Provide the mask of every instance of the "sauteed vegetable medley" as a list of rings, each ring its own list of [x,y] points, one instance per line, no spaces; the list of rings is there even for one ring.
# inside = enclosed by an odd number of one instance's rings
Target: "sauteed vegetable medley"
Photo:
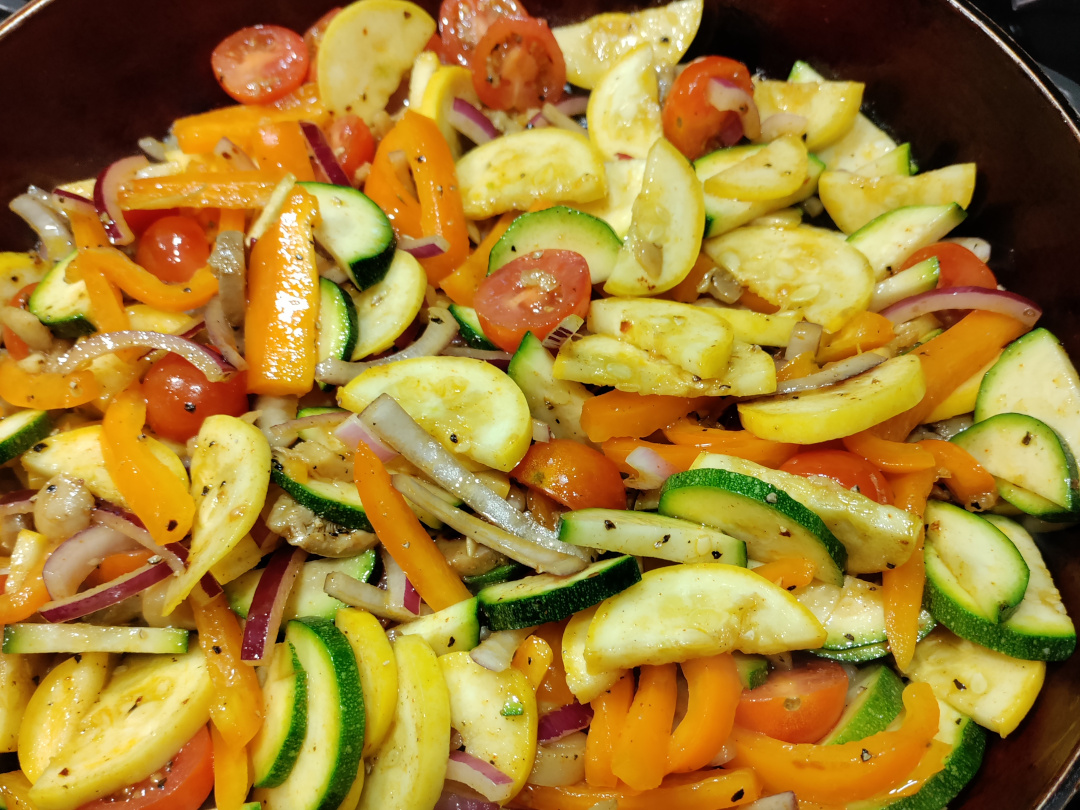
[[[496,810],[944,808],[976,774],[988,736],[1013,733],[1037,699],[1048,664],[1071,656],[1077,637],[1033,536],[1079,517],[1080,378],[1035,303],[1000,288],[985,239],[952,236],[974,195],[975,164],[917,169],[913,153],[860,112],[864,88],[854,77],[829,80],[801,61],[781,80],[718,54],[684,61],[703,14],[698,0],[551,28],[515,0],[444,0],[437,20],[407,0],[359,0],[298,33],[268,24],[239,30],[212,52],[214,74],[237,104],[184,118],[93,178],[26,192],[10,203],[41,239],[35,252],[0,254],[0,626],[1,807],[39,809]]]

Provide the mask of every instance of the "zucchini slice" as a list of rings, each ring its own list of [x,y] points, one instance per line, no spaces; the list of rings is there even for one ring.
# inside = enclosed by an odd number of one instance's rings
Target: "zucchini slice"
[[[369,532],[373,531],[354,484],[346,481],[323,481],[312,478],[303,483],[290,476],[281,462],[275,457],[271,463],[271,480],[302,506],[307,508],[325,520],[350,530]]]
[[[875,279],[880,282],[890,276],[917,250],[941,240],[967,217],[966,211],[955,202],[943,205],[914,205],[894,209],[877,217],[849,236],[847,241],[868,259],[874,271]]]
[[[396,241],[392,227],[385,213],[363,193],[353,188],[314,182],[302,182],[296,184],[315,197],[319,205],[320,223],[314,230],[315,239],[335,260],[338,265],[349,277],[360,291],[366,289],[384,279],[394,254]]]
[[[904,686],[900,678],[887,665],[875,664],[862,669],[849,685],[847,705],[836,725],[819,744],[840,744],[863,739],[884,730],[893,722],[903,709],[902,694]]]
[[[594,396],[580,382],[556,379],[554,375],[555,360],[537,337],[528,331],[508,365],[507,374],[518,386],[525,396],[532,417],[546,424],[555,438],[568,439],[589,444],[589,440],[581,425],[581,413],[584,402]]]
[[[487,586],[503,583],[519,579],[531,570],[523,564],[512,561],[506,564],[501,565],[481,574],[462,577],[463,582],[469,590],[475,594]]]
[[[754,98],[763,120],[771,115],[784,112],[800,115],[807,119],[806,146],[812,150],[823,148],[837,141],[851,130],[861,107],[864,88],[863,83],[844,81],[828,81],[819,79],[815,81],[788,82],[772,80],[762,80],[755,83]]]
[[[459,325],[459,333],[468,346],[481,350],[496,350],[497,348],[485,335],[476,312],[474,308],[456,304],[451,304],[448,309]]]
[[[428,282],[424,269],[412,255],[404,251],[396,251],[384,278],[369,288],[353,296],[358,322],[359,334],[352,353],[352,360],[359,361],[369,356],[389,349],[416,318],[423,304]]]
[[[940,264],[937,257],[931,257],[907,269],[881,280],[875,285],[870,307],[871,311],[878,312],[904,299],[936,288],[940,277]]]
[[[731,654],[735,662],[743,688],[751,690],[763,685],[768,677],[768,659],[763,656],[742,653],[734,650]]]
[[[356,309],[351,296],[335,283],[325,278],[319,278],[320,300],[317,341],[317,357],[319,362],[330,359],[350,360],[357,340],[358,332],[358,323]],[[320,387],[326,390],[333,386],[320,383]]]
[[[477,597],[473,597],[399,626],[393,632],[397,635],[418,635],[426,641],[437,655],[441,656],[454,652],[463,651],[468,652],[480,643],[480,626]]]
[[[0,464],[4,464],[21,455],[49,435],[52,429],[52,423],[47,412],[38,410],[22,410],[0,419]]]
[[[300,753],[307,730],[307,676],[291,641],[276,644],[263,687],[264,721],[251,744],[250,752],[255,788],[267,788],[279,786],[290,774]]]
[[[564,206],[556,206],[539,211],[523,214],[516,219],[493,247],[489,255],[488,274],[492,274],[511,261],[532,252],[546,249],[569,250],[584,256],[589,268],[592,283],[597,284],[606,281],[615,265],[622,241],[608,223],[589,214]]]
[[[325,593],[323,586],[329,573],[341,572],[362,582],[370,582],[377,568],[377,554],[372,548],[361,554],[347,558],[309,560],[303,564],[287,600],[282,617],[285,621],[307,616],[313,616],[332,620],[345,604]],[[257,586],[262,576],[263,569],[256,569],[247,572],[224,586],[231,609],[242,618],[246,618]]]
[[[97,327],[91,319],[89,295],[84,281],[67,281],[66,271],[78,253],[73,252],[53,266],[38,285],[27,301],[27,310],[34,315],[59,338],[73,339],[94,333]]]
[[[17,623],[4,626],[2,651],[6,654],[71,653],[101,652],[110,653],[136,653],[178,655],[188,651],[189,630],[176,627],[151,627],[95,626],[84,624],[51,624]]]

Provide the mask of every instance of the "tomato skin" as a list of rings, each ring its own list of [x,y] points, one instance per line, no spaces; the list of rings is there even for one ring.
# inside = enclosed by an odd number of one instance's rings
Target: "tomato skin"
[[[308,60],[308,70],[306,76],[306,81],[311,82],[317,81],[317,54],[323,38],[330,23],[341,11],[341,7],[336,7],[326,13],[304,33],[303,38],[307,50]]]
[[[180,750],[164,768],[146,779],[115,794],[82,805],[78,810],[198,810],[209,795],[214,783],[211,739],[208,729],[205,725]],[[162,774],[166,780],[161,783]]]
[[[865,459],[849,451],[837,449],[822,449],[799,452],[779,467],[781,471],[805,477],[822,476],[835,481],[845,488],[855,490],[881,504],[892,504],[894,499],[891,486],[879,468]]]
[[[998,282],[991,269],[971,251],[959,244],[947,242],[939,242],[916,251],[902,266],[900,270],[905,270],[931,257],[937,257],[940,265],[940,273],[937,289],[962,286],[974,286],[997,290]]]
[[[168,216],[157,220],[149,226],[140,238],[136,254],[136,262],[164,282],[186,282],[200,268],[205,266],[211,250],[209,242],[203,230],[195,220],[182,216]]]
[[[484,279],[477,291],[473,304],[485,335],[500,348],[508,352],[516,351],[528,330],[542,340],[566,317],[573,314],[586,317],[591,293],[591,280],[587,263],[579,253],[562,250],[543,250],[519,257]]]
[[[284,27],[272,25],[257,25],[244,28],[232,34],[216,46],[211,56],[212,68],[223,90],[237,102],[249,104],[266,104],[282,98],[300,86],[308,72],[308,50],[303,38],[298,34]]]
[[[541,491],[571,509],[595,508],[626,509],[626,494],[620,473],[614,463],[601,453],[583,444],[568,439],[554,439],[547,442],[534,443],[521,461],[510,474],[514,479],[527,486]]]
[[[777,739],[792,743],[813,743],[819,740],[833,728],[843,712],[848,686],[847,673],[838,663],[829,661],[814,661],[790,671],[773,671],[765,684],[753,690],[744,690],[736,710],[735,724],[747,729],[760,732]]]
[[[502,17],[524,19],[530,16],[516,0],[443,0],[438,13],[439,33],[441,47],[438,52],[444,62],[468,67],[476,47],[494,21]]]
[[[752,96],[753,90],[750,72],[744,64],[722,56],[705,56],[691,62],[676,79],[663,107],[662,118],[665,137],[689,159],[694,160],[718,146],[731,146],[742,137],[742,127],[736,112],[717,110],[708,100],[708,84],[714,78],[733,84]]]
[[[200,370],[183,358],[174,354],[170,354],[153,364],[144,377],[144,391],[147,401],[147,421],[154,433],[181,443],[196,435],[205,417],[218,414],[240,416],[248,410],[247,371],[238,372],[231,379],[220,382],[210,382]]]
[[[493,22],[476,47],[471,62],[474,88],[483,104],[494,109],[523,111],[541,106],[546,102],[557,102],[562,96],[566,78],[565,62],[560,48],[545,20],[500,17]]]
[[[376,143],[374,137],[365,122],[356,115],[349,114],[334,119],[326,133],[328,142],[346,175],[351,180],[356,172],[363,164],[373,162],[376,150]]]
[[[141,236],[152,224],[165,217],[178,215],[181,211],[177,208],[164,209],[128,210],[123,212],[125,220],[132,231],[137,237]]]

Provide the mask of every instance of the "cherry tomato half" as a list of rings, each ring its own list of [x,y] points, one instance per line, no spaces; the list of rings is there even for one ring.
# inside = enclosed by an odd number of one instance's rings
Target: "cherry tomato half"
[[[307,49],[308,59],[308,69],[306,81],[311,82],[317,81],[317,54],[323,38],[330,23],[342,9],[338,7],[329,11],[324,15],[304,33],[303,39]]]
[[[140,238],[136,254],[137,263],[163,281],[170,282],[187,282],[197,270],[205,265],[212,249],[204,231],[195,220],[182,216],[168,216],[157,220],[150,225]]]
[[[753,690],[744,690],[736,710],[735,722],[742,727],[791,743],[813,743],[819,740],[833,728],[843,712],[848,686],[847,674],[837,662],[816,661],[789,671],[773,671],[765,684]]]
[[[901,270],[907,269],[931,257],[938,257],[940,271],[938,289],[961,286],[975,286],[997,290],[998,282],[991,269],[971,251],[959,244],[947,242],[940,242],[916,251],[903,265]]]
[[[708,87],[711,80],[718,79],[732,84],[752,95],[753,89],[749,69],[740,62],[720,56],[708,56],[693,60],[676,79],[663,107],[662,118],[665,137],[689,159],[694,160],[715,148],[733,145],[742,137],[742,127],[736,112],[718,110],[709,102]]]
[[[220,382],[210,382],[200,370],[183,358],[174,354],[169,354],[151,366],[144,378],[144,391],[147,401],[147,421],[154,433],[181,443],[196,435],[205,417],[217,414],[240,416],[248,410],[246,371],[241,371],[228,380]]]
[[[360,166],[373,160],[376,150],[375,139],[365,122],[356,115],[348,114],[334,119],[326,132],[328,142],[346,175],[351,180],[355,172]]]
[[[571,509],[597,508],[626,509],[626,494],[621,476],[615,464],[600,452],[575,441],[564,439],[554,439],[547,442],[538,442],[532,445],[523,459],[510,473],[513,478],[528,487],[538,489]]]
[[[490,340],[505,351],[515,352],[528,330],[543,340],[567,315],[576,314],[585,317],[590,302],[591,282],[587,261],[577,252],[561,250],[542,250],[514,259],[484,280],[475,294],[474,305],[483,331]]]
[[[890,484],[879,468],[865,459],[849,451],[836,449],[807,450],[797,454],[784,463],[779,469],[785,472],[805,477],[818,476],[829,478],[844,487],[860,493],[881,504],[892,504],[893,494]]]
[[[26,358],[30,353],[29,347],[9,326],[3,325],[0,329],[5,347],[12,358],[18,360]],[[38,285],[36,282],[23,287],[8,303],[9,306],[21,309],[25,307],[31,295]]]
[[[222,88],[236,101],[249,104],[266,104],[282,98],[300,86],[308,73],[308,52],[303,37],[287,28],[273,25],[256,25],[239,30],[220,42],[211,54],[212,69]]]
[[[204,726],[196,734],[164,767],[146,779],[112,795],[83,805],[79,810],[197,810],[209,795],[213,787],[213,764],[211,740],[208,729]]]
[[[523,111],[540,107],[546,102],[556,102],[561,98],[566,80],[566,67],[561,50],[545,20],[501,17],[493,21],[477,45],[471,61],[474,87],[482,103],[493,109]]]
[[[443,0],[438,15],[441,43],[441,55],[444,61],[451,64],[455,63],[468,67],[474,50],[493,22],[501,17],[524,19],[530,16],[516,0]]]

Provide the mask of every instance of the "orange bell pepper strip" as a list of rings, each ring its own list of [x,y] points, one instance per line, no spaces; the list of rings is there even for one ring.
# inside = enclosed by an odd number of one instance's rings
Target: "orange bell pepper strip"
[[[880,314],[868,311],[862,311],[853,317],[834,334],[830,336],[818,352],[816,360],[822,364],[839,361],[863,352],[882,347],[895,338],[892,322]]]
[[[737,431],[703,427],[691,420],[683,419],[663,429],[664,436],[675,445],[696,447],[700,450],[742,458],[772,468],[777,468],[799,451],[800,445],[776,442],[756,437],[744,430]]]
[[[100,385],[90,370],[82,370],[66,374],[26,371],[11,355],[0,360],[0,391],[4,400],[17,407],[47,410],[72,408],[92,401],[100,395]]]
[[[273,191],[284,175],[280,170],[272,169],[267,171],[192,173],[185,173],[155,178],[138,178],[121,188],[119,197],[122,210],[157,210],[177,207],[200,208],[245,209],[263,208],[267,205]]]
[[[312,388],[317,358],[317,322],[319,311],[319,282],[312,232],[318,216],[316,200],[297,186],[293,188],[277,222],[258,241],[252,249],[248,271],[248,297],[244,326],[249,392],[273,395],[303,395]]]
[[[567,621],[547,623],[538,627],[535,634],[546,642],[554,655],[536,691],[538,704],[543,712],[573,703],[576,698],[568,686],[562,658],[562,638]]]
[[[490,252],[518,215],[512,211],[502,215],[474,251],[463,263],[440,281],[440,285],[445,293],[457,304],[465,306],[472,306],[475,294],[481,283],[487,275]]]
[[[658,297],[684,303],[692,303],[703,297],[703,293],[697,289],[709,271],[715,270],[717,266],[708,255],[702,252],[698,257],[687,276],[677,285],[664,293],[661,293]]]
[[[636,474],[635,469],[626,463],[627,456],[640,446],[654,451],[667,462],[681,471],[689,470],[693,462],[703,453],[703,448],[675,445],[670,445],[629,438],[614,438],[603,442],[601,446],[601,452],[616,464],[620,472],[632,475]]]
[[[228,137],[244,150],[249,149],[252,134],[256,128],[265,123],[311,121],[320,125],[327,120],[328,114],[318,98],[317,89],[313,83],[303,86],[288,97],[289,103],[280,103],[272,105],[236,105],[178,119],[174,122],[172,130],[182,151],[189,154],[211,154],[221,138]]]
[[[1,329],[4,345],[8,350],[9,356],[16,360],[24,359],[29,356],[30,352],[29,346],[18,336],[15,331],[4,325]],[[8,303],[10,307],[24,308],[31,295],[37,286],[36,282],[24,287],[16,293]]]
[[[214,780],[214,796],[217,810],[241,810],[253,782],[249,773],[247,749],[245,745],[236,745],[229,742],[215,724],[211,723],[211,730]]]
[[[68,216],[77,248],[107,247],[111,244],[103,225],[98,217],[77,212],[69,212]]]
[[[915,444],[884,439],[874,433],[874,428],[842,438],[842,443],[847,450],[860,456],[887,472],[895,473],[914,472],[936,469],[937,463],[933,455]]]
[[[553,659],[553,652],[548,642],[536,635],[531,635],[518,647],[510,665],[524,675],[535,692],[539,687],[547,673]]]
[[[565,787],[549,787],[527,784],[512,802],[513,806],[534,810],[588,810],[603,802],[616,801],[619,810],[714,810],[747,804],[761,798],[761,783],[754,771],[748,768],[736,769],[713,769],[687,774],[674,774],[667,777],[659,787],[641,792],[625,789],[596,788],[582,783]]]
[[[208,672],[214,693],[210,708],[211,718],[214,726],[228,746],[242,750],[261,728],[263,717],[263,701],[261,689],[255,669],[242,661],[242,642],[243,632],[236,616],[230,608],[224,592],[214,583],[215,596],[210,596],[201,583],[193,589],[189,598],[198,632],[198,640],[206,659]]]
[[[407,184],[396,168],[390,155],[396,152],[405,154],[402,139],[395,126],[380,142],[366,178],[363,191],[371,199],[384,211],[398,237],[409,236],[416,238],[422,235],[421,207],[415,186]]]
[[[256,128],[252,135],[249,156],[254,159],[261,170],[278,170],[294,175],[298,181],[315,181],[315,174],[308,154],[307,141],[297,121],[284,121],[265,123]]]
[[[753,311],[765,314],[774,314],[780,311],[780,307],[759,296],[748,289],[745,289],[737,302]]]
[[[181,479],[153,454],[145,442],[144,427],[146,415],[146,404],[138,388],[129,388],[115,397],[105,411],[101,444],[106,469],[132,511],[140,518],[158,545],[181,540],[190,530],[194,516],[195,506],[186,481]]]
[[[241,233],[246,233],[246,215],[244,210],[240,209],[223,209],[219,212],[218,223],[218,233],[226,231],[237,231]]]
[[[939,467],[948,471],[949,476],[942,479],[944,484],[965,508],[973,508],[983,510],[994,506],[998,498],[997,486],[993,477],[968,451],[956,444],[941,440],[927,439],[914,443],[919,447],[932,453]]]
[[[668,426],[695,410],[708,407],[714,400],[707,397],[692,398],[658,395],[643,395],[613,390],[586,400],[582,408],[581,420],[582,426],[591,441],[598,443],[618,437],[642,438]]]
[[[1004,346],[1027,331],[1027,327],[1009,316],[985,311],[973,311],[941,334],[912,351],[920,359],[926,383],[926,394],[917,405],[873,428],[873,432],[880,437],[903,442],[916,426],[923,423],[936,407],[960,385],[993,359]]]
[[[681,667],[688,686],[688,703],[686,715],[671,734],[668,755],[668,771],[675,774],[704,768],[718,753],[730,735],[734,722],[736,710],[743,688],[734,659],[729,653],[684,662]]]
[[[360,499],[364,505],[375,532],[391,557],[401,566],[423,600],[436,611],[473,597],[416,517],[401,494],[394,488],[389,474],[380,460],[366,445],[360,444],[354,456],[354,479]]]
[[[621,734],[613,749],[612,772],[629,786],[637,790],[646,790],[658,787],[667,773],[668,751],[677,693],[675,664],[642,665],[636,693]]]
[[[68,269],[69,277],[84,282],[90,302],[90,308],[93,322],[98,332],[105,333],[129,329],[129,319],[123,307],[122,297],[117,289],[101,271],[99,262],[92,256],[88,258],[85,249],[79,253]],[[101,249],[112,251],[111,247]]]
[[[799,354],[784,363],[777,371],[777,382],[783,382],[808,376],[818,372],[820,368],[813,353],[807,351]]]
[[[795,557],[785,557],[764,564],[752,570],[757,574],[785,589],[789,590],[793,588],[808,585],[813,579],[817,569],[816,564],[807,559]]]
[[[791,744],[736,726],[732,735],[737,752],[728,767],[751,767],[757,772],[767,793],[793,791],[802,799],[825,803],[839,803],[865,799],[900,784],[914,770],[938,731],[939,708],[930,686],[923,683],[910,683],[903,692],[905,718],[900,728],[894,731],[884,731],[858,741],[837,745]]]
[[[51,599],[42,576],[42,571],[48,555],[49,542],[44,536],[36,532],[25,530],[19,532],[9,563],[9,573],[5,583],[5,591],[0,596],[0,626],[22,621],[29,618]]]
[[[83,582],[86,587],[94,587],[135,571],[145,565],[155,553],[149,549],[141,548],[134,550],[114,553],[105,557]]]
[[[404,218],[392,220],[397,234],[415,237],[441,235],[450,245],[444,254],[421,261],[432,284],[437,284],[465,261],[469,253],[468,232],[452,154],[437,124],[431,119],[410,110],[387,135],[377,150],[375,163],[380,163],[380,155],[384,157],[374,186],[370,174],[365,189],[376,203],[390,214],[390,209],[383,206],[384,200],[394,209],[397,204],[406,205],[411,196],[402,197],[401,180],[396,180],[392,198],[383,200],[385,188],[379,184],[387,179],[385,173],[391,152],[404,151],[415,184],[420,213],[418,223],[413,219],[407,222]]]
[[[205,267],[197,270],[186,283],[168,283],[161,280],[129,259],[126,255],[116,248],[90,248],[80,252],[77,262],[81,272],[97,270],[110,282],[134,299],[154,307],[171,312],[184,312],[204,306],[218,292],[218,282],[212,271]]]
[[[595,711],[586,742],[585,778],[588,785],[594,788],[616,788],[619,780],[611,770],[612,754],[615,745],[620,737],[633,701],[634,685],[632,672],[625,672],[608,690],[592,700],[590,704]]]

